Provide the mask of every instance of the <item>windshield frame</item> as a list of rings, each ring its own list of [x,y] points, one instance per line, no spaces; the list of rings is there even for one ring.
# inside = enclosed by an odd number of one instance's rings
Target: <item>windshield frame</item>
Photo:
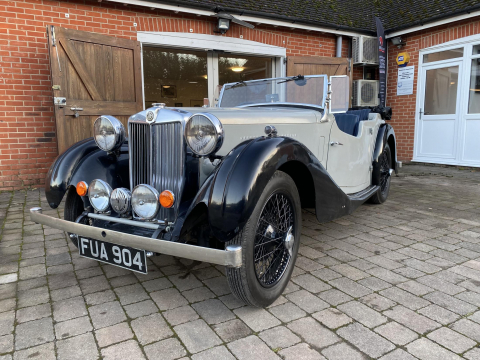
[[[318,75],[305,75],[304,77],[305,79],[312,78],[317,78],[324,77],[323,90],[323,97],[321,105],[317,104],[312,104],[289,102],[285,102],[259,103],[237,106],[235,107],[245,107],[266,106],[267,103],[271,106],[280,106],[284,105],[293,106],[297,105],[303,107],[307,106],[312,107],[323,109],[325,108],[325,102],[327,97],[328,85],[328,76],[325,74]],[[247,84],[251,83],[268,81],[277,80],[288,80],[295,81],[294,79],[299,75],[296,76],[282,77],[267,78],[254,80],[250,80],[242,82],[236,82],[228,83],[224,84],[221,90],[218,101],[216,107],[222,108],[221,104],[224,94],[225,89],[229,86],[232,86],[236,84],[243,83]]]

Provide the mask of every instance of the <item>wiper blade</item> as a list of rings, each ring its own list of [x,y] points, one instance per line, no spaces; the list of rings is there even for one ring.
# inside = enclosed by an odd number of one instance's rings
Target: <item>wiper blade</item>
[[[226,90],[235,88],[241,86],[247,86],[247,85],[244,81],[240,81],[227,88]]]
[[[310,78],[306,79],[305,78],[303,75],[298,75],[277,83],[278,84],[284,83],[292,81],[305,81],[309,79]]]

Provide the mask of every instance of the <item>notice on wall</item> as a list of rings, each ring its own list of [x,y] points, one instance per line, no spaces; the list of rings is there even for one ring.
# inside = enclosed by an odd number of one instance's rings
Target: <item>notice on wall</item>
[[[397,95],[413,95],[414,79],[414,70],[415,66],[408,66],[406,67],[402,67],[398,68],[397,92]]]

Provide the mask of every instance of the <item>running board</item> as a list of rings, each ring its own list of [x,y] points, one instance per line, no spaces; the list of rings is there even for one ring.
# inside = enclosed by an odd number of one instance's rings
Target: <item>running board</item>
[[[359,192],[352,194],[348,195],[348,198],[354,203],[359,202],[360,204],[368,200],[379,188],[379,186],[373,185],[372,185],[367,188]]]

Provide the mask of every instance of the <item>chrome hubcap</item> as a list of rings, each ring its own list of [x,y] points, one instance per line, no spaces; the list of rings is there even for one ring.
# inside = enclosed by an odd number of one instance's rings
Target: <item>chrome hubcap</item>
[[[288,251],[290,256],[292,256],[293,249],[295,238],[292,232],[293,231],[293,227],[291,226],[288,230],[287,234],[285,235],[284,244],[285,247]]]

